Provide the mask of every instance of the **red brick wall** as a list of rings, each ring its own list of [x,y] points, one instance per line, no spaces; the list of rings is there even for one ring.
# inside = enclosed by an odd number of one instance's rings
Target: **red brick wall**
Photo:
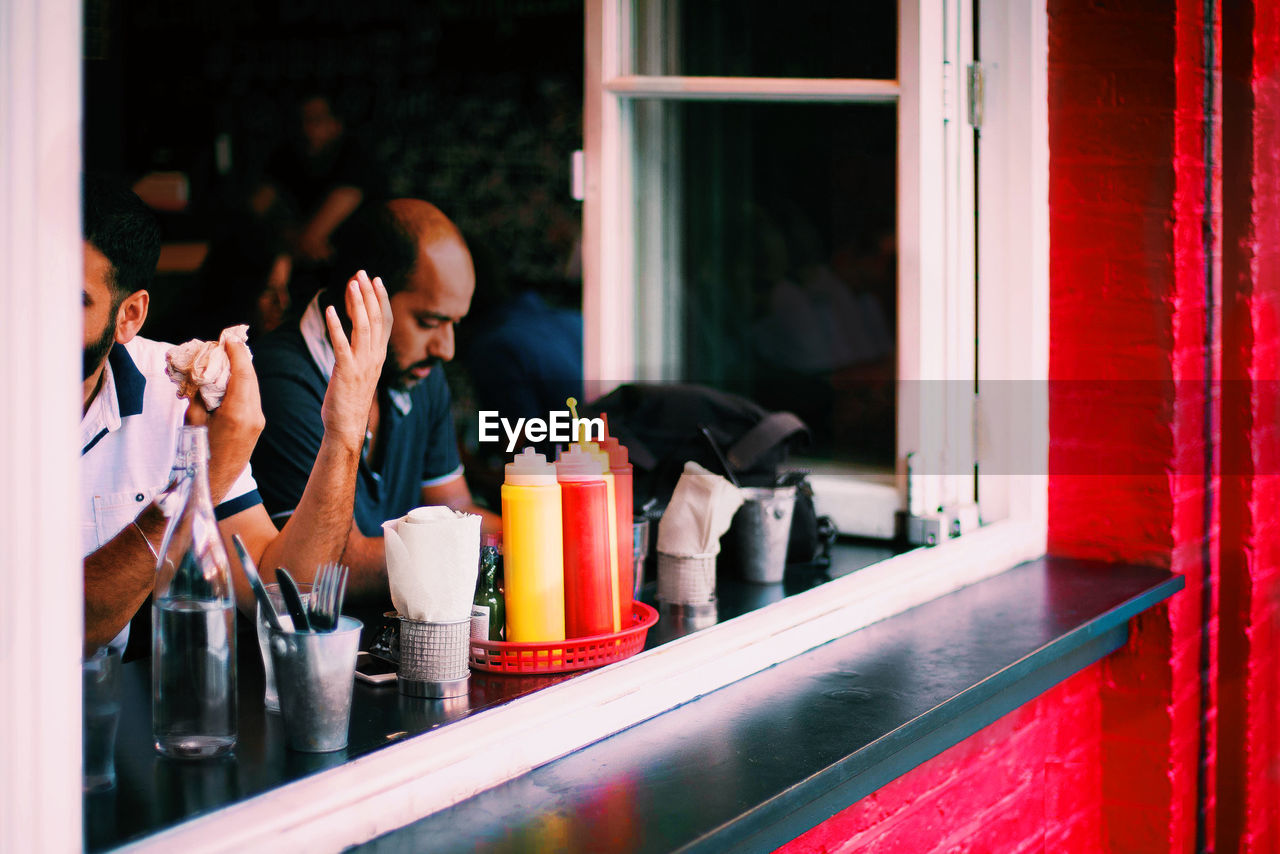
[[[1222,506],[1222,612],[1219,752],[1221,759],[1217,851],[1275,851],[1280,845],[1280,659],[1276,625],[1280,571],[1280,437],[1280,307],[1280,67],[1280,12],[1273,3],[1224,3],[1224,298],[1223,483]]]
[[[1185,592],[1135,622],[1130,645],[1100,665],[1100,844],[1106,851],[1190,851],[1196,839],[1201,703],[1202,582],[1213,567],[1205,561],[1205,374],[1215,370],[1205,357],[1204,159],[1202,6],[1201,2],[1093,4],[1065,1],[1050,3],[1050,98],[1051,336],[1049,546],[1052,553],[1165,566],[1187,578]],[[1105,192],[1090,197],[1099,175],[1106,176]]]
[[[1093,3],[1049,0],[1050,246],[1050,552],[1163,566],[1186,577],[1186,591],[1135,621],[1130,645],[792,842],[785,851],[1194,851],[1198,832],[1212,846],[1216,829],[1216,620],[1201,613],[1206,581],[1212,604],[1218,580],[1218,478],[1205,478],[1206,454],[1216,453],[1216,406],[1206,417],[1205,394],[1216,392],[1222,364],[1219,328],[1206,335],[1206,300],[1222,301],[1217,277],[1206,283],[1206,252],[1219,253],[1221,180],[1214,175],[1209,246],[1204,235],[1205,175],[1203,1]],[[1277,707],[1259,700],[1276,695],[1274,662],[1244,657],[1241,712],[1250,727]],[[1246,596],[1253,634],[1271,630],[1276,586],[1266,605]],[[1276,755],[1269,742],[1238,751],[1252,778]],[[1250,805],[1275,818],[1275,784],[1250,786]],[[1276,167],[1274,238],[1267,246],[1280,249],[1280,167]],[[1280,148],[1280,120],[1270,125],[1272,159]],[[1280,308],[1280,283],[1270,279],[1276,293],[1266,312]],[[1202,678],[1210,685],[1202,727]],[[1271,517],[1280,517],[1280,501],[1271,501]],[[1209,655],[1201,674],[1207,626]],[[1274,324],[1265,334],[1280,343]]]
[[[1213,839],[1213,751],[1200,769],[1201,741],[1213,745],[1212,714],[1201,732],[1201,656],[1204,637],[1203,584],[1216,578],[1213,523],[1206,532],[1206,503],[1216,492],[1216,481],[1206,484],[1205,395],[1218,371],[1218,355],[1206,345],[1206,247],[1203,231],[1205,196],[1203,3],[1182,1],[1176,3],[1050,4],[1051,412],[1050,549],[1053,553],[1158,564],[1186,576],[1186,590],[1167,605],[1137,619],[1129,646],[1101,664],[1102,846],[1109,851],[1190,851],[1196,843],[1200,786],[1205,789],[1202,833]],[[1124,177],[1103,200],[1080,200],[1075,189],[1122,167]],[[1123,476],[1087,476],[1091,459],[1114,457],[1119,451]],[[1097,79],[1104,82],[1090,103],[1069,94]],[[1088,221],[1123,227],[1086,230]],[[1057,383],[1076,379],[1069,397]]]
[[[878,854],[916,854],[927,851],[966,852],[1097,851],[1101,834],[1098,792],[1101,784],[1099,684],[1100,668],[1090,667],[888,785],[788,844],[783,852],[874,852]]]

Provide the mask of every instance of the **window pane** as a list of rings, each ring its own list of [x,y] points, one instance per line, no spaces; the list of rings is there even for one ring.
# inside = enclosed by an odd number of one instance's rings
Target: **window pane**
[[[896,117],[893,105],[726,104],[701,102],[640,101],[635,103],[638,361],[643,375],[707,384],[749,397],[769,409],[793,411],[811,426],[815,456],[891,468],[894,462],[896,345],[895,151]]]
[[[689,0],[652,0],[635,4],[636,74],[662,75],[890,79],[896,78],[897,42],[896,2],[850,2],[846,0],[793,0],[784,4],[771,0]]]

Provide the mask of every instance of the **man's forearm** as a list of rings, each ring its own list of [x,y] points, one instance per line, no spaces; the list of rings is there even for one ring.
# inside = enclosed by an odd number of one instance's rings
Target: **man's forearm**
[[[351,525],[360,448],[347,446],[326,434],[322,442],[306,486],[297,506],[279,534],[264,550],[260,563],[270,576],[278,565],[286,567],[297,580],[311,580],[319,564],[340,559]]]
[[[354,495],[360,455],[373,407],[377,381],[387,352],[391,315],[390,301],[380,280],[371,281],[362,269],[349,281],[344,298],[351,325],[350,338],[343,331],[336,308],[330,306],[323,316],[334,354],[334,365],[319,413],[325,431],[306,486],[283,530],[264,552],[264,570],[271,574],[280,563],[289,567],[299,578],[312,579],[318,564],[342,558],[353,526]],[[385,575],[381,569],[363,562],[347,564],[352,568],[351,587],[358,591]]]
[[[86,655],[107,644],[127,625],[154,587],[157,558],[152,549],[159,550],[167,520],[153,503],[111,540],[85,558],[83,563],[84,583],[84,650]]]
[[[342,556],[342,562],[351,568],[348,591],[353,601],[369,601],[374,600],[389,601],[389,588],[386,571],[384,539],[380,537],[364,537],[353,522]]]
[[[502,534],[502,520],[501,516],[493,512],[474,503],[465,507],[459,509],[465,512],[475,514],[481,516],[481,530],[483,534]]]

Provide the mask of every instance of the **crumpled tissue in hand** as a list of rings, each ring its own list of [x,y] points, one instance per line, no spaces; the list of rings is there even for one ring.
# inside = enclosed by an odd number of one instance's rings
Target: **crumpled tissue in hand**
[[[194,340],[172,347],[166,354],[166,374],[178,387],[177,397],[191,399],[198,390],[207,409],[211,411],[220,406],[230,377],[230,365],[226,350],[227,344],[231,342],[246,343],[248,325],[239,325],[225,329],[216,343]]]

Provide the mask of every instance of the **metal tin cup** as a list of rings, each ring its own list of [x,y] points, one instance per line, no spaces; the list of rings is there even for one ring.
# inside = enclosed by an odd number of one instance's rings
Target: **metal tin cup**
[[[399,638],[398,684],[401,693],[410,696],[429,698],[450,698],[465,695],[469,692],[469,660],[470,618],[459,621],[440,623],[413,620],[402,617]]]
[[[744,501],[734,518],[731,533],[735,538],[744,580],[756,583],[777,583],[783,580],[788,545],[795,502],[795,486],[772,488],[742,488]]]
[[[270,632],[270,647],[288,747],[301,752],[325,752],[343,749],[347,744],[355,666],[362,624],[354,618],[342,616],[336,630],[329,632]]]

